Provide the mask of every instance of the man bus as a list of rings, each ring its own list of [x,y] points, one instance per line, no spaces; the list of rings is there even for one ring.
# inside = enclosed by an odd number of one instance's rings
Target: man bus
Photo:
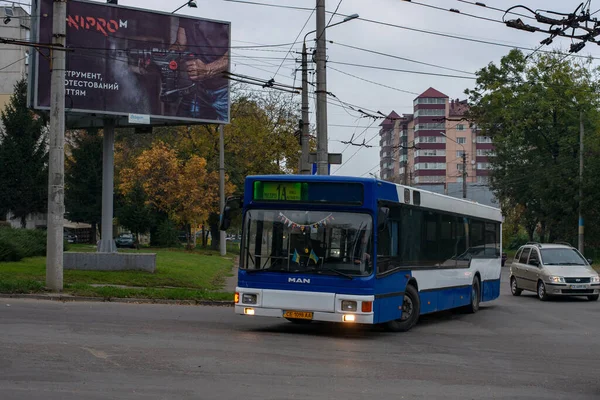
[[[278,175],[274,176],[250,176],[246,178],[242,205],[243,222],[238,281],[235,297],[235,312],[239,314],[283,318],[298,323],[317,321],[370,324],[384,324],[393,331],[407,331],[415,325],[420,315],[460,307],[474,314],[482,303],[499,297],[501,266],[501,213],[499,209],[472,202],[375,179],[326,176]],[[230,224],[230,206],[223,213],[222,230]]]

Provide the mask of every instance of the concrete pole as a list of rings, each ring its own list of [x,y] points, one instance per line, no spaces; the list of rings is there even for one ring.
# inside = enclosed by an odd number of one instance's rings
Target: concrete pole
[[[117,252],[116,244],[113,239],[113,225],[112,227],[113,215],[114,187],[114,141],[115,121],[109,117],[104,120],[103,139],[103,170],[102,193],[102,214],[101,239],[96,252],[107,253],[113,253]]]
[[[463,152],[462,157],[463,165],[462,178],[463,176],[462,182],[463,180],[462,184],[463,198],[466,199],[467,197],[467,167],[466,156],[466,152],[463,146]]]
[[[220,208],[222,214],[225,206],[225,177],[224,154],[224,132],[223,125],[219,125],[219,180],[220,202]],[[219,243],[220,247],[220,255],[222,256],[226,255],[226,232],[219,230],[220,239]]]
[[[579,210],[578,233],[578,249],[583,256],[584,252],[584,219],[582,213],[583,186],[583,176],[584,160],[583,156],[584,150],[584,130],[583,117],[583,113],[581,110],[580,115],[580,149],[579,153],[580,157],[579,174]]]
[[[65,130],[65,81],[66,51],[52,50],[51,63],[51,89],[50,112],[49,153],[49,172],[47,232],[46,287],[54,291],[63,291],[63,265],[64,215],[65,211],[64,200],[64,152]],[[67,5],[66,0],[53,0],[53,37],[52,42],[54,47],[66,48],[66,25]]]
[[[309,165],[309,140],[310,136],[309,129],[309,107],[308,84],[308,67],[306,43],[304,41],[302,52],[302,118],[301,147],[300,174],[305,175],[311,175],[311,169]]]
[[[317,175],[329,175],[328,164],[328,144],[327,121],[327,98],[326,75],[326,41],[325,0],[316,0],[316,22],[317,26],[316,61],[317,105],[316,113],[317,119]]]

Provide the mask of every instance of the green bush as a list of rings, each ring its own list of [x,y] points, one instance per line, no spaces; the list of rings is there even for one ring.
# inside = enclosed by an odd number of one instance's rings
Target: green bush
[[[178,235],[179,231],[173,221],[167,219],[160,223],[157,230],[153,241],[153,245],[160,247],[180,247],[181,243],[179,242]]]
[[[0,262],[5,261],[18,261],[26,257],[42,256],[46,256],[46,246],[47,238],[46,231],[41,230],[21,229],[17,229],[0,227]],[[68,250],[68,243],[64,242],[64,251]]]

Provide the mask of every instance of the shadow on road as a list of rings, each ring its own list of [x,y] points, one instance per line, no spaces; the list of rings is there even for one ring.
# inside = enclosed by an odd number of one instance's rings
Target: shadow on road
[[[579,297],[557,296],[553,296],[544,302],[551,303],[586,303],[591,302],[587,298],[583,296]],[[534,292],[527,293],[523,292],[519,297],[528,299],[530,301],[536,301],[541,302],[537,296]]]
[[[382,336],[401,335],[403,333],[390,332],[382,325],[369,325],[351,324],[319,322],[315,321],[311,323],[303,324],[295,324],[287,321],[278,324],[252,329],[248,331],[259,333],[298,334],[302,335],[321,336],[337,338],[358,339],[371,339],[378,338]],[[421,316],[417,324],[414,329],[421,327],[433,326],[437,324],[442,324],[450,320],[459,320],[471,318],[475,316],[458,309],[454,309],[425,315]],[[497,305],[488,305],[490,306],[481,307],[479,312],[482,313],[495,309]]]

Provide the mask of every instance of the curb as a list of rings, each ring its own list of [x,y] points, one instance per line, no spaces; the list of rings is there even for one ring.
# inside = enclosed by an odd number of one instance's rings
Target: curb
[[[4,294],[0,293],[0,298],[7,299],[7,298],[22,299],[55,301],[68,302],[107,302],[118,303],[141,304],[156,304],[179,305],[213,306],[218,306],[233,307],[234,302],[230,301],[204,300],[180,300],[158,299],[120,298],[112,298],[92,297],[76,296],[56,294],[45,295],[41,294]]]

